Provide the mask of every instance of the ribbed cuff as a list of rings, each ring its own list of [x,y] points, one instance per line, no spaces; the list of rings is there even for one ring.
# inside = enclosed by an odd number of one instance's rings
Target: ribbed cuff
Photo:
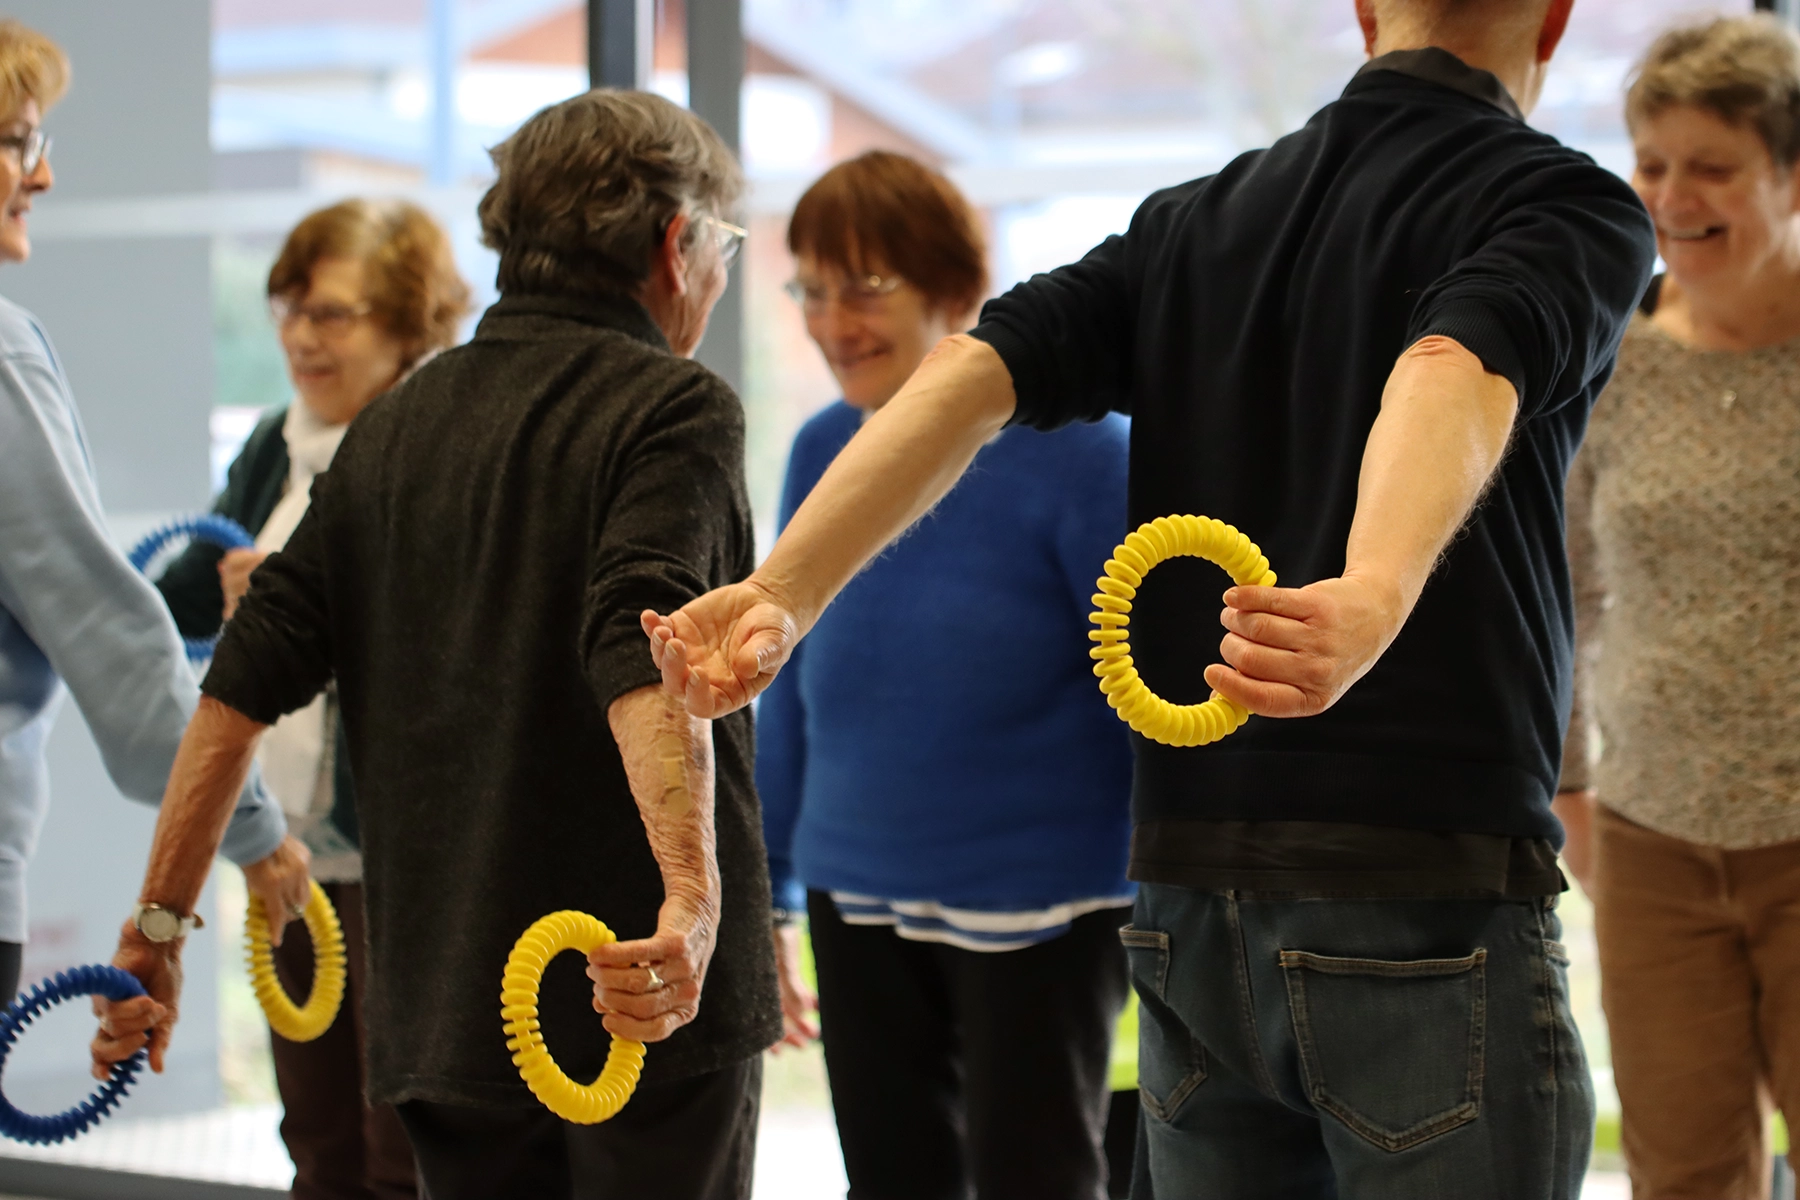
[[[1471,299],[1451,300],[1437,308],[1428,324],[1414,332],[1413,342],[1432,336],[1449,337],[1480,358],[1486,371],[1504,377],[1514,386],[1522,412],[1528,408],[1526,368],[1502,317],[1485,303]]]
[[[1037,362],[1026,340],[1005,324],[997,321],[985,321],[969,331],[969,336],[988,344],[997,352],[1012,379],[1016,400],[1015,411],[1007,424],[1040,427],[1033,420],[1041,393]]]
[[[795,877],[790,868],[771,860],[770,867],[772,886],[772,905],[775,910],[803,914],[807,906],[805,886]]]

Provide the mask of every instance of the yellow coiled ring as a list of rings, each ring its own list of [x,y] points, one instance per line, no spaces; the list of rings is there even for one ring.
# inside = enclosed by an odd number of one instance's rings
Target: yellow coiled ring
[[[1178,706],[1151,692],[1133,665],[1128,638],[1129,615],[1136,593],[1149,571],[1167,559],[1179,556],[1201,557],[1223,568],[1238,585],[1272,586],[1277,578],[1257,546],[1233,526],[1202,516],[1176,515],[1144,523],[1117,546],[1099,578],[1090,621],[1099,627],[1087,635],[1097,645],[1088,652],[1108,702],[1135,732],[1163,744],[1180,747],[1207,745],[1238,730],[1251,714],[1216,691],[1202,704]]]
[[[543,971],[557,954],[570,949],[586,955],[598,946],[617,941],[606,925],[588,914],[565,910],[540,918],[519,938],[509,956],[503,978],[502,1015],[513,1062],[533,1094],[555,1115],[576,1124],[596,1124],[617,1115],[633,1094],[643,1067],[644,1044],[614,1036],[602,1074],[590,1085],[580,1085],[563,1073],[547,1050],[539,1027],[537,1002]]]
[[[274,1032],[293,1042],[313,1041],[331,1027],[340,1007],[346,984],[346,958],[344,936],[336,912],[318,882],[312,880],[310,896],[302,914],[313,944],[315,960],[312,987],[304,1007],[297,1007],[285,993],[275,971],[267,913],[259,896],[250,895],[246,924],[246,943],[252,986]]]

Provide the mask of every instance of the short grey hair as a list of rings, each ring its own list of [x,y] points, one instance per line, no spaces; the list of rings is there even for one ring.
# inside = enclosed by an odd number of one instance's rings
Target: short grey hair
[[[741,167],[715,131],[700,118],[654,93],[598,88],[541,110],[490,153],[499,175],[478,206],[483,243],[500,254],[496,285],[502,293],[581,294],[632,292],[647,278],[654,249],[678,213],[725,215],[745,188]]]
[[[1634,133],[1642,124],[1674,106],[1696,107],[1728,123],[1756,131],[1778,166],[1790,167],[1800,160],[1800,38],[1775,15],[1760,12],[1753,16],[1722,17],[1670,29],[1659,36],[1637,65],[1629,83],[1626,102],[1627,125]]]

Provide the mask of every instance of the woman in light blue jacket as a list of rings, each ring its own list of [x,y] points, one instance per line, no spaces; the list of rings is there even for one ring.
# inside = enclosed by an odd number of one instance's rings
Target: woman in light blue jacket
[[[158,593],[114,546],[103,514],[84,432],[65,375],[47,335],[31,314],[0,297],[0,998],[9,999],[17,989],[22,946],[28,933],[24,878],[49,802],[45,746],[67,684],[93,733],[109,773],[121,792],[144,803],[158,803],[198,692],[176,629]],[[68,62],[55,43],[13,21],[0,22],[0,262],[24,262],[31,252],[25,214],[53,181],[41,116],[67,86]],[[273,912],[286,911],[307,886],[307,852],[287,835],[283,816],[254,778],[245,788],[222,846]]]

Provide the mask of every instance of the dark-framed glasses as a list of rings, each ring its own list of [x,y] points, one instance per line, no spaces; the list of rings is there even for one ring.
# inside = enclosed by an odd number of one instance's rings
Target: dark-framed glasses
[[[722,264],[728,268],[734,263],[749,232],[746,228],[722,220],[709,214],[702,214],[701,219],[713,227],[718,238],[719,251]]]
[[[0,136],[0,147],[14,156],[20,167],[22,174],[28,176],[34,174],[39,166],[47,157],[51,147],[51,137],[40,129],[33,129],[27,133]]]
[[[816,281],[796,277],[782,286],[791,299],[808,311],[820,311],[835,298],[840,307],[861,311],[877,307],[903,284],[904,280],[896,275],[869,275],[852,278],[835,287]]]
[[[303,304],[288,298],[278,296],[270,299],[270,309],[273,320],[285,331],[304,320],[322,337],[335,338],[343,336],[359,321],[371,314],[372,306],[366,303],[351,305],[331,302]]]

